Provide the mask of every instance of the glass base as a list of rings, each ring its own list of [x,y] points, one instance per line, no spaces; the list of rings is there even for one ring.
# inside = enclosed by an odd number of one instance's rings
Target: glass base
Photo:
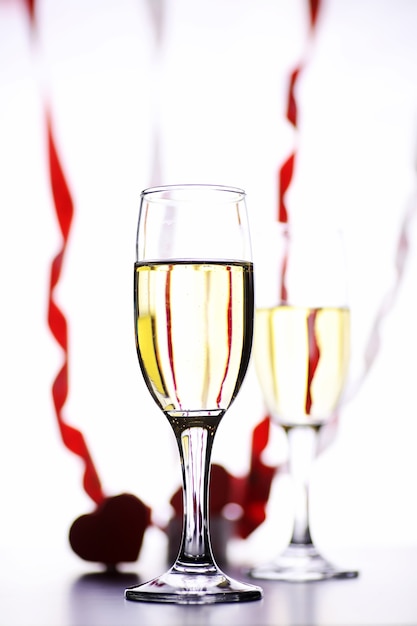
[[[346,579],[355,578],[359,575],[359,571],[342,569],[335,566],[319,554],[313,545],[291,544],[275,561],[270,564],[253,568],[249,573],[251,577],[259,579],[272,580],[278,580],[290,582],[302,582],[317,581],[329,579]]]
[[[178,570],[174,565],[169,571],[159,577],[137,586],[131,587],[125,590],[125,598],[129,600],[151,602],[186,604],[209,604],[231,602],[252,601],[261,599],[262,591],[260,587],[237,581],[227,576],[220,570],[215,568],[202,572],[193,572]]]

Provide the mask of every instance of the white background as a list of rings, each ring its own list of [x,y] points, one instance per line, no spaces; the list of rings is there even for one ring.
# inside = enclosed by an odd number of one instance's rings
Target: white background
[[[33,42],[22,2],[0,1],[0,259],[1,265],[0,384],[0,486],[2,502],[0,553],[2,562],[23,557],[29,546],[67,552],[67,531],[75,518],[95,508],[81,488],[82,464],[60,442],[50,389],[63,357],[47,326],[47,300],[50,263],[61,246],[48,180],[44,107],[49,101],[59,151],[75,204],[75,214],[57,298],[69,322],[70,394],[64,410],[65,419],[83,431],[107,495],[131,491],[152,507],[156,522],[167,520],[167,502],[180,481],[177,453],[170,427],[149,396],[141,377],[134,347],[132,303],[132,272],[140,190],[154,183],[206,182],[239,186],[246,190],[251,223],[276,217],[277,171],[295,145],[297,150],[296,170],[288,201],[291,218],[335,221],[346,227],[351,277],[350,293],[354,324],[352,375],[362,378],[366,348],[376,316],[387,296],[375,359],[356,394],[342,410],[336,438],[317,460],[312,480],[312,528],[317,544],[331,552],[333,546],[417,546],[416,470],[416,355],[415,288],[417,273],[415,223],[410,219],[404,272],[397,288],[395,263],[399,234],[405,216],[416,209],[417,85],[417,2],[410,0],[328,0],[323,3],[315,36],[298,85],[299,127],[296,133],[284,119],[289,72],[304,58],[308,36],[307,3],[291,0],[178,0],[164,3],[141,0],[40,0],[37,5],[38,41]],[[247,472],[251,431],[264,412],[252,367],[241,393],[224,420],[215,441],[214,459],[239,476]],[[288,532],[288,497],[284,479],[275,485],[267,522],[233,552],[235,559],[260,561],[285,542]],[[269,458],[285,458],[284,443],[277,432],[276,448],[268,450]],[[156,39],[153,12],[160,7],[164,29]],[[164,534],[151,530],[150,536],[164,549]]]

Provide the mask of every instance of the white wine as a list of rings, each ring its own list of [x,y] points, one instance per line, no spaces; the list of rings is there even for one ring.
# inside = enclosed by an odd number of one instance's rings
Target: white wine
[[[338,404],[348,371],[350,335],[350,313],[348,308],[314,308],[281,305],[273,308],[257,309],[255,316],[255,333],[254,352],[256,371],[268,410],[275,419],[285,426],[309,424],[321,424],[330,418]]]
[[[222,415],[236,396],[246,372],[251,351],[253,330],[253,266],[248,262],[174,260],[170,262],[139,262],[135,264],[134,298],[136,343],[139,362],[149,390],[160,407],[171,417],[186,417],[194,415]]]

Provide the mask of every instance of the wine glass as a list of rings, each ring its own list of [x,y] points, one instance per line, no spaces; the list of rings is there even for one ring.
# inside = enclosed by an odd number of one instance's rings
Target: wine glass
[[[348,372],[350,347],[350,311],[348,306],[345,255],[341,231],[333,228],[308,225],[291,225],[275,222],[263,233],[261,244],[254,257],[256,272],[256,303],[254,345],[255,368],[267,410],[271,418],[283,427],[287,435],[289,455],[289,469],[294,489],[294,523],[290,543],[274,562],[253,568],[250,573],[253,578],[293,581],[305,581],[335,578],[354,578],[359,572],[337,568],[319,553],[312,540],[309,522],[309,481],[311,465],[316,456],[319,437],[323,427],[336,416],[345,386]]]
[[[183,480],[183,531],[177,559],[166,573],[143,584],[125,590],[125,598],[132,600],[189,604],[203,604],[255,600],[263,596],[259,587],[229,578],[216,564],[211,547],[208,512],[208,496],[211,453],[214,437],[220,422],[239,391],[246,372],[251,352],[254,314],[253,269],[244,191],[236,188],[195,184],[166,186],[142,191],[137,236],[136,259],[134,270],[134,299],[136,346],[141,370],[151,395],[170,423],[179,448]]]

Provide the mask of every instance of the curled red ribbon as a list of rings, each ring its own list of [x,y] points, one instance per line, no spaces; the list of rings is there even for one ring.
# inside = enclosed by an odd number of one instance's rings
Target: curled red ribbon
[[[247,483],[244,504],[245,513],[244,517],[240,522],[239,532],[242,537],[246,537],[258,526],[263,522],[266,516],[266,507],[275,470],[276,469],[263,464],[261,456],[268,443],[270,430],[271,416],[267,415],[255,428],[253,433],[252,446],[251,466]],[[285,197],[293,178],[296,154],[295,148],[289,155],[280,168],[278,174],[278,204],[277,217],[279,222],[287,223],[289,218]],[[295,94],[296,83],[303,68],[304,59],[290,74],[286,113],[286,118],[295,129],[297,128],[298,109]],[[309,370],[308,393],[305,409],[309,412],[311,405],[311,395],[310,390],[312,379],[318,363],[319,353],[314,331],[314,317],[308,322],[309,340]],[[316,25],[319,9],[319,0],[308,0],[310,24],[310,35],[312,35]],[[280,292],[281,301],[285,302],[287,297],[286,278],[288,255],[288,248],[281,269]]]
[[[35,0],[23,0],[23,2],[25,6],[30,20],[30,24],[33,32],[35,30],[34,25],[35,27]]]
[[[83,485],[86,492],[96,504],[100,504],[104,499],[99,478],[84,438],[80,431],[66,423],[62,413],[68,394],[69,387],[68,378],[68,325],[65,316],[54,299],[54,292],[59,282],[68,241],[74,210],[72,198],[63,172],[55,142],[49,109],[45,105],[45,117],[46,123],[50,181],[55,210],[63,240],[61,248],[51,263],[48,305],[48,324],[53,336],[62,349],[64,354],[63,363],[57,374],[52,386],[52,396],[60,433],[64,444],[69,450],[81,458],[85,467],[83,479]],[[36,35],[35,22],[35,0],[24,0],[30,23],[32,34]]]
[[[284,162],[279,170],[278,177],[278,221],[283,222],[288,222],[288,210],[285,200],[285,196],[290,186],[293,177],[296,153],[294,149]],[[286,114],[286,118],[295,129],[297,128],[297,121],[298,111],[295,93],[296,84],[304,65],[303,59],[298,66],[291,72],[289,83],[289,87]],[[310,24],[310,34],[312,36],[317,22],[320,4],[319,0],[308,0]]]
[[[48,310],[48,324],[52,334],[64,353],[64,362],[53,383],[52,390],[52,395],[59,428],[64,445],[83,460],[85,467],[83,481],[83,485],[86,492],[96,504],[102,503],[104,497],[98,476],[84,438],[81,432],[65,422],[62,412],[68,395],[69,386],[68,381],[68,327],[66,318],[54,299],[54,292],[59,282],[64,258],[67,246],[74,211],[72,198],[62,169],[55,143],[49,111],[46,109],[46,117],[49,159],[49,173],[55,210],[63,240],[61,249],[53,260],[51,265]]]

